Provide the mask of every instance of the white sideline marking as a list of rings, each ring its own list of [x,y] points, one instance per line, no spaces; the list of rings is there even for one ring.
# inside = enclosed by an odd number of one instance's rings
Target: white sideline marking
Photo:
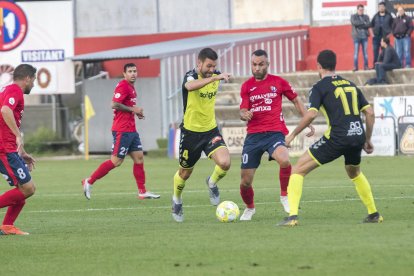
[[[97,208],[73,209],[62,210],[64,209],[46,210],[40,210],[28,211],[24,213],[53,213],[76,212],[85,212],[108,211],[118,211],[131,210],[154,209],[171,209],[170,205],[166,206],[153,206],[131,207],[123,207]],[[337,199],[315,200],[310,200],[302,201],[302,203],[327,203],[336,202],[355,201],[359,201],[359,198],[350,198],[348,199]],[[376,200],[389,200],[410,199],[414,199],[414,196],[407,197],[389,197],[373,198]],[[184,205],[184,208],[192,208],[211,207],[211,205]],[[280,202],[260,202],[254,204],[258,205],[266,205],[277,204]]]
[[[58,197],[75,196],[77,197],[83,194],[82,190],[78,193],[73,193],[45,194],[35,194],[34,197]],[[343,186],[304,186],[304,189],[329,189],[350,188],[354,188],[351,182],[351,185]],[[107,193],[98,191],[96,194],[93,191],[93,195],[111,195],[109,196],[126,195],[137,194],[137,192],[111,192]],[[373,186],[371,185],[374,189],[379,188],[408,187],[414,187],[414,185],[396,184],[398,185],[379,185]],[[201,189],[199,190],[184,190],[184,193],[206,193],[208,189]],[[254,188],[255,191],[266,190],[277,190],[280,188],[275,186],[271,188],[270,187],[266,188]],[[239,189],[222,189],[219,191],[232,192],[239,192]],[[172,195],[172,191],[155,191],[156,193],[161,194],[168,194]]]

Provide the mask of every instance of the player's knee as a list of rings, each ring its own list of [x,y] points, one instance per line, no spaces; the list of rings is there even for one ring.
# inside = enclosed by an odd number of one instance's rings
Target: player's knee
[[[231,163],[230,159],[228,160],[226,160],[219,162],[218,166],[222,169],[222,170],[227,171],[230,169]]]
[[[278,161],[280,167],[282,168],[286,168],[290,166],[291,164],[289,159],[283,159]]]
[[[239,184],[245,188],[247,188],[251,187],[252,183],[249,179],[245,179],[243,177],[241,180],[241,184]]]
[[[123,162],[123,159],[118,159],[120,160],[112,161],[112,162],[115,167],[119,167]]]
[[[190,176],[192,172],[192,170],[189,170],[180,168],[179,172],[179,176],[184,180],[187,180]]]
[[[25,196],[27,198],[31,196],[35,193],[36,188],[33,182],[31,180],[30,182],[20,185],[19,184],[19,189]]]

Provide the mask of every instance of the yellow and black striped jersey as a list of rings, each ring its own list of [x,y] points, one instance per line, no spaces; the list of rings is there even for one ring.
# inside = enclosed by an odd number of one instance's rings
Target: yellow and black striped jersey
[[[186,73],[184,79],[182,86],[183,105],[184,115],[182,126],[186,129],[195,132],[206,132],[216,127],[217,125],[215,117],[215,105],[216,95],[218,91],[220,81],[215,81],[210,83],[199,89],[191,91],[188,91],[185,86],[186,83],[203,77],[194,69]],[[214,71],[213,76],[221,74],[219,71]]]
[[[365,133],[360,115],[360,112],[370,106],[361,91],[355,84],[337,75],[332,76],[327,76],[322,79],[313,86],[309,93],[310,109],[319,110],[324,114],[328,125],[328,129],[324,135],[327,139],[332,139],[337,143],[343,145],[362,145],[365,141]]]

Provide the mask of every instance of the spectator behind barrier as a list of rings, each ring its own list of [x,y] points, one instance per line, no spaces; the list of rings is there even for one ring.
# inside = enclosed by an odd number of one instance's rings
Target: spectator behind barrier
[[[389,37],[392,31],[392,27],[393,19],[391,14],[387,11],[385,6],[385,2],[380,2],[378,5],[378,12],[374,16],[371,22],[371,25],[373,33],[373,50],[374,58],[373,62],[375,67],[375,64],[378,60],[379,55],[379,51],[381,44],[381,37]]]
[[[367,81],[366,85],[387,84],[385,77],[386,71],[392,71],[390,70],[401,68],[400,60],[394,48],[390,45],[390,41],[388,37],[384,37],[381,41],[381,53],[379,57],[379,61],[375,63],[376,77]]]
[[[352,36],[354,43],[354,64],[353,71],[358,71],[358,62],[359,48],[361,45],[364,61],[364,70],[368,70],[368,60],[367,47],[369,34],[370,22],[368,15],[364,14],[364,7],[361,3],[357,7],[357,13],[351,15],[352,32]]]
[[[411,35],[413,28],[412,18],[406,15],[403,7],[399,5],[396,18],[393,21],[392,28],[392,32],[395,38],[395,42],[394,46],[400,60],[401,66],[405,65],[406,69],[411,67]]]

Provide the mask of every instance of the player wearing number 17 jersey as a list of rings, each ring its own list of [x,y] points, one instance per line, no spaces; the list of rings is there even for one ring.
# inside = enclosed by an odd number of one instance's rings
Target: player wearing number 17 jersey
[[[263,50],[256,50],[251,57],[251,66],[253,77],[247,80],[241,87],[241,93],[240,116],[242,120],[247,121],[247,135],[244,144],[242,154],[241,174],[240,195],[247,206],[239,220],[250,220],[255,213],[254,198],[254,194],[252,184],[254,175],[256,170],[260,164],[261,158],[264,152],[268,152],[269,156],[269,160],[276,160],[280,166],[279,177],[281,191],[280,196],[280,200],[286,212],[290,212],[287,200],[287,187],[291,171],[291,166],[288,151],[284,143],[288,130],[285,124],[282,111],[282,102],[283,96],[290,100],[294,105],[297,111],[303,116],[305,109],[303,104],[296,93],[287,81],[280,77],[266,73],[269,64],[267,53]],[[313,129],[310,125],[311,131],[308,135],[313,135]]]
[[[24,109],[24,94],[29,94],[34,85],[36,77],[36,68],[27,64],[21,64],[14,69],[13,76],[13,83],[2,89],[0,93],[0,105],[1,109],[0,122],[0,172],[9,184],[16,187],[0,195],[0,208],[8,207],[0,231],[0,235],[28,235],[28,233],[22,231],[13,225],[24,206],[27,198],[33,195],[35,191],[35,185],[29,172],[34,166],[35,161],[30,155],[25,152],[22,137],[20,131],[20,127]]]
[[[361,153],[363,148],[368,154],[373,152],[373,146],[371,139],[375,118],[373,110],[360,90],[351,82],[335,74],[336,56],[332,50],[325,50],[319,53],[317,60],[317,66],[321,79],[310,91],[310,108],[293,132],[286,139],[286,145],[290,145],[291,141],[317,116],[319,110],[325,115],[328,125],[328,129],[319,141],[315,142],[299,159],[297,163],[293,168],[288,187],[288,199],[290,207],[290,215],[278,225],[283,226],[294,226],[298,224],[298,209],[302,191],[304,176],[317,167],[332,161],[342,156],[345,158],[345,170],[355,186],[357,192],[368,211],[368,215],[362,222],[376,223],[382,222],[383,218],[377,211],[371,190],[370,184],[360,169]],[[365,113],[366,121],[366,130],[364,130],[360,114]]]
[[[157,199],[161,195],[154,194],[146,190],[145,183],[144,158],[143,151],[139,135],[136,130],[135,121],[135,115],[140,119],[144,119],[143,109],[136,105],[136,92],[134,86],[135,81],[137,77],[137,69],[135,64],[127,62],[124,66],[123,76],[124,74],[124,80],[120,81],[116,87],[114,93],[112,100],[112,107],[114,110],[114,116],[112,128],[113,141],[112,148],[112,155],[110,159],[105,161],[87,178],[82,180],[82,183],[85,197],[89,200],[91,196],[91,189],[95,181],[103,177],[113,169],[121,165],[126,155],[130,155],[133,161],[133,173],[138,189],[138,199]]]

